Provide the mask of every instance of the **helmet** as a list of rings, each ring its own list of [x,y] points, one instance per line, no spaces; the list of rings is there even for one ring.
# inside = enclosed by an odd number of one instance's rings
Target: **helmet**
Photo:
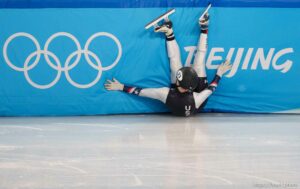
[[[185,89],[192,90],[190,91],[194,90],[197,86],[198,82],[198,76],[196,72],[193,68],[189,67],[183,67],[177,71],[176,78],[178,82],[179,86]]]

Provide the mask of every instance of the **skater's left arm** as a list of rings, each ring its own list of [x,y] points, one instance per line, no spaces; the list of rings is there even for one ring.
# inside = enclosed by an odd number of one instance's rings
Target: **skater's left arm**
[[[215,91],[219,83],[219,82],[224,74],[225,73],[230,70],[232,66],[228,60],[227,60],[219,66],[216,74],[213,80],[210,84],[206,89],[199,93],[194,92],[193,94],[195,101],[196,108],[199,108],[204,101]]]
[[[149,88],[143,89],[143,88],[127,86],[119,82],[118,80],[114,79],[112,80],[114,81],[108,80],[105,84],[105,88],[110,91],[122,91],[131,94],[144,97],[155,99],[160,101],[164,103],[166,103],[166,100],[170,89],[166,87],[158,88]]]
[[[117,79],[113,78],[113,80],[107,80],[105,84],[105,88],[109,91],[121,91],[132,94],[137,95],[139,95],[142,89],[143,88],[135,87],[127,86],[119,82]]]

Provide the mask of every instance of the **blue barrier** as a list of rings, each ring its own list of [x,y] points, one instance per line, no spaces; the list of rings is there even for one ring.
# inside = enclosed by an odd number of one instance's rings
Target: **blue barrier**
[[[204,8],[204,1],[192,1],[185,6],[181,6],[183,1],[158,1],[161,3],[151,5],[148,1],[130,1],[122,7],[120,1],[108,1],[104,8],[105,1],[90,1],[86,4],[81,1],[65,1],[57,9],[58,1],[24,1],[18,4],[13,1],[0,1],[1,10],[0,15],[1,24],[0,41],[2,48],[0,67],[0,115],[7,116],[32,115],[80,115],[164,112],[168,111],[164,105],[157,101],[118,92],[107,92],[103,86],[105,79],[115,77],[126,84],[143,87],[157,87],[168,86],[170,82],[169,65],[163,37],[143,29],[146,23],[167,10],[169,6],[177,7],[171,18],[174,23],[174,32],[181,49],[182,61],[187,65],[191,63],[199,35],[197,20]],[[233,69],[221,81],[217,91],[209,98],[205,111],[236,112],[297,112],[300,105],[300,88],[297,83],[300,72],[299,58],[300,43],[299,8],[272,8],[272,3],[276,7],[299,7],[300,1],[269,1],[265,2],[253,1],[213,1],[217,6],[210,10],[211,19],[209,33],[209,48],[206,62],[209,80],[213,77],[216,67],[226,58],[232,59]],[[78,8],[89,7],[94,4],[97,8]]]

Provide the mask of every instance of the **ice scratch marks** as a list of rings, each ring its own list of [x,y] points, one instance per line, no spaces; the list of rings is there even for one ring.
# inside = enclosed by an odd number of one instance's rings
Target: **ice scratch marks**
[[[65,168],[74,170],[78,172],[79,173],[83,174],[87,174],[89,173],[84,170],[77,167],[73,166],[60,162],[58,162],[57,164],[56,162],[56,166],[64,167]]]
[[[227,174],[232,174],[244,177],[252,178],[263,181],[274,184],[280,184],[280,182],[267,178],[259,176],[253,175],[248,174],[234,171],[226,171],[213,169],[197,168],[190,166],[188,166],[188,168],[200,170],[203,170],[212,172],[216,172],[221,173],[226,175]]]
[[[133,177],[135,182],[135,186],[142,186],[143,184],[142,180],[135,174],[131,174]]]
[[[20,146],[14,146],[4,145],[0,145],[0,151],[13,151],[18,149],[22,149],[24,147]]]
[[[152,167],[149,169],[159,169],[161,171],[165,170],[172,171],[173,173],[177,173],[182,176],[187,176],[195,178],[207,178],[221,181],[222,182],[223,182],[228,185],[232,185],[233,183],[232,181],[219,176],[214,175],[200,174],[196,175],[198,174],[191,174],[191,172],[181,170],[177,169],[173,169],[169,167],[166,167],[164,168],[160,166],[161,167]],[[173,176],[171,175],[162,175],[165,176]],[[179,175],[175,174],[174,177],[178,176]],[[197,173],[196,171],[195,173]]]
[[[17,129],[20,130],[18,129],[28,130],[43,131],[43,129],[35,127],[23,126],[16,126],[11,125],[7,126],[0,126],[0,129],[4,128],[8,129],[6,128],[11,129]]]

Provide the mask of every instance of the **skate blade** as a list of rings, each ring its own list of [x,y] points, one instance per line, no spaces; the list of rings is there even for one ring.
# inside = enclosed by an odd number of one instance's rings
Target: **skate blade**
[[[158,24],[161,20],[166,19],[167,19],[169,15],[173,14],[175,11],[175,9],[172,9],[168,11],[155,19],[147,24],[145,27],[145,29],[149,29],[149,28]]]
[[[208,12],[211,7],[211,3],[209,3],[205,10],[199,18],[200,21],[207,12]]]

